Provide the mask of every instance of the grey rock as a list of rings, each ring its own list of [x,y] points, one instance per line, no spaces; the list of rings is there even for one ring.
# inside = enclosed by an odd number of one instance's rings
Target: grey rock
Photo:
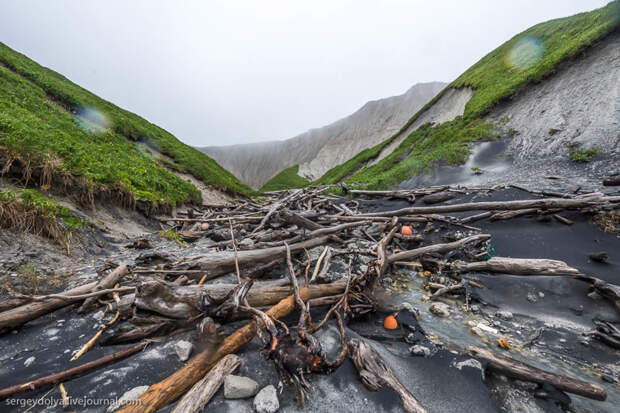
[[[450,309],[448,305],[444,303],[442,303],[436,302],[438,303],[434,303],[429,307],[429,311],[437,316],[442,317],[448,317],[450,314]]]
[[[464,367],[468,367],[473,368],[480,370],[482,379],[484,380],[485,379],[484,368],[483,368],[481,363],[477,360],[472,358],[473,359],[468,359],[454,364],[454,367],[460,370]]]
[[[252,397],[258,392],[259,386],[257,382],[247,377],[232,375],[227,375],[224,380],[224,397],[228,399],[240,399]]]
[[[177,355],[181,361],[187,361],[189,358],[193,350],[193,344],[187,341],[183,340],[182,340],[175,343],[174,348]]]
[[[538,299],[536,295],[532,293],[528,293],[527,296],[527,300],[533,303],[537,302]]]
[[[497,311],[495,314],[495,316],[501,318],[505,320],[510,320],[513,318],[513,314],[511,312],[507,311]]]
[[[279,409],[279,402],[276,389],[273,385],[268,385],[259,392],[254,399],[253,405],[256,412],[259,413],[276,413]]]
[[[428,348],[424,346],[420,345],[413,345],[409,350],[412,355],[417,356],[429,357],[431,354],[431,350]]]
[[[133,388],[125,393],[114,403],[110,405],[106,411],[109,412],[113,412],[119,409],[125,405],[129,402],[137,399],[147,390],[149,386],[139,386]]]

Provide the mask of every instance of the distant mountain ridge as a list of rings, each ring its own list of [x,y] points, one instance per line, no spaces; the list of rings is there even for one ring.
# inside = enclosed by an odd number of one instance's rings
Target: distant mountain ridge
[[[249,186],[258,189],[281,171],[292,166],[299,165],[299,175],[310,180],[315,180],[333,167],[346,161],[364,149],[371,147],[391,136],[415,113],[443,89],[447,85],[441,82],[417,83],[401,95],[370,101],[352,114],[324,127],[313,129],[292,138],[284,140],[226,146],[213,146],[200,149]]]

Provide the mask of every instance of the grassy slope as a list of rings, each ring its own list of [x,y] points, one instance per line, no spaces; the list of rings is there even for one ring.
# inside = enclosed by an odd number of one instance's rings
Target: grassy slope
[[[464,116],[439,126],[421,128],[410,134],[394,152],[376,165],[359,170],[364,164],[378,155],[383,147],[392,141],[394,137],[362,152],[343,164],[333,168],[315,182],[322,184],[336,183],[344,179],[349,183],[369,188],[384,188],[398,183],[411,176],[425,171],[439,162],[460,163],[466,160],[468,155],[467,143],[474,140],[493,137],[491,125],[483,123],[480,118],[496,105],[530,83],[538,81],[551,74],[561,62],[576,55],[581,50],[618,28],[620,21],[620,1],[617,0],[600,9],[539,24],[517,35],[483,58],[448,86],[453,88],[470,87],[476,90],[466,106]],[[506,64],[506,60],[519,42],[529,37],[537,38],[545,48],[540,60],[526,68],[518,69]],[[413,122],[441,96],[443,91],[410,119],[401,131]]]
[[[264,192],[281,190],[291,188],[301,188],[309,185],[310,182],[306,179],[298,175],[299,165],[295,165],[284,170],[275,176],[264,185],[260,190]]]
[[[54,240],[62,245],[67,246],[70,232],[82,226],[83,222],[78,218],[72,217],[69,209],[58,204],[34,189],[22,189],[18,190],[0,190],[0,228],[14,229],[44,235]]]
[[[137,147],[136,142],[142,142],[173,159],[176,167],[215,187],[226,191],[250,195],[254,192],[213,160],[201,152],[181,142],[164,130],[134,114],[119,108],[78,86],[59,74],[40,65],[0,43],[0,148],[4,147],[27,163],[35,165],[54,165],[57,173],[69,173],[74,176],[85,178],[93,187],[106,188],[121,188],[129,192],[136,200],[159,204],[173,205],[183,202],[199,202],[201,194],[194,186],[178,178],[160,166],[161,161],[155,160]],[[84,108],[94,109],[105,115],[109,122],[108,129],[93,125],[76,115]]]

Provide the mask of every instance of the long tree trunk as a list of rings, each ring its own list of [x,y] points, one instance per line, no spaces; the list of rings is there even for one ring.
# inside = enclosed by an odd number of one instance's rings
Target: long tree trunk
[[[488,363],[486,368],[491,370],[517,379],[539,383],[549,383],[558,389],[566,392],[601,401],[606,399],[606,393],[605,389],[597,385],[568,377],[548,372],[502,355],[493,353],[485,349],[477,347],[468,347],[468,353],[472,356],[486,360]]]
[[[450,212],[482,211],[495,210],[516,210],[534,208],[539,209],[562,208],[560,209],[581,208],[591,206],[595,206],[607,203],[616,203],[620,202],[620,196],[600,196],[591,198],[573,199],[555,198],[512,201],[482,202],[476,202],[428,207],[411,207],[378,213],[376,212],[357,215],[361,217],[368,216],[382,216],[387,217],[414,214],[438,214]]]
[[[78,301],[84,298],[66,299],[59,298],[33,302],[0,313],[0,335],[10,329],[18,327],[32,320]],[[63,292],[62,294],[66,296],[79,296],[91,292],[96,285],[95,281]]]
[[[469,263],[461,261],[456,261],[450,264],[451,269],[461,272],[467,272],[484,271],[518,275],[575,275],[580,274],[579,270],[569,266],[565,262],[551,259],[529,259],[501,257],[494,257],[486,261],[474,262]]]

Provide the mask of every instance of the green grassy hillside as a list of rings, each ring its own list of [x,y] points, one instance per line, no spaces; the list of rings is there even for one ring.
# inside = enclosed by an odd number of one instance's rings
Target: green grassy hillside
[[[261,189],[261,191],[265,192],[281,190],[291,188],[301,188],[309,185],[310,183],[308,180],[298,175],[299,165],[295,165],[284,170],[275,176],[266,183]]]
[[[201,194],[194,186],[169,172],[164,165],[192,175],[205,183],[228,192],[248,195],[255,194],[252,190],[202,152],[182,143],[171,134],[151,123],[96,96],[57,73],[41,66],[0,42],[0,170],[6,173],[16,169],[22,170],[24,184],[33,184],[70,193],[80,193],[79,199],[92,202],[97,198],[118,201],[128,205],[137,202],[157,208],[164,208],[181,203],[200,202]],[[171,159],[160,159],[144,151],[145,146],[160,153]]]
[[[373,166],[362,168],[366,163],[376,157],[398,134],[372,148],[366,149],[345,163],[331,169],[314,183],[321,184],[330,184],[344,181],[350,184],[368,188],[383,188],[394,185],[411,176],[425,171],[439,163],[463,163],[469,155],[468,143],[475,140],[494,138],[492,126],[481,120],[493,107],[519,90],[552,74],[560,64],[620,27],[620,0],[616,0],[603,8],[569,17],[552,20],[532,27],[514,37],[484,57],[450,84],[448,88],[468,87],[474,89],[474,94],[466,106],[464,116],[440,125],[422,127],[410,134],[393,153]],[[442,92],[413,116],[401,130],[405,129],[442,96]]]

